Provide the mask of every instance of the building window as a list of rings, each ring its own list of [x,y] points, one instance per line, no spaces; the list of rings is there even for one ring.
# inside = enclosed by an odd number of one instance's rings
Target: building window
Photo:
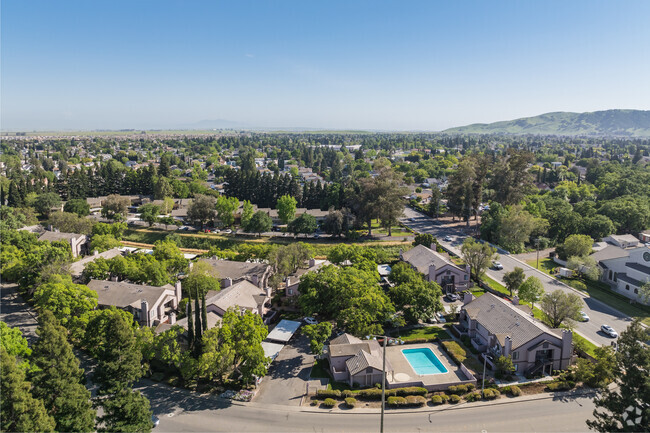
[[[289,289],[288,292],[289,295],[293,295],[293,290],[291,289]]]
[[[638,294],[638,290],[636,287],[634,290],[635,295],[636,294]]]
[[[609,272],[609,279],[612,280],[612,274],[613,276],[611,269]]]
[[[628,292],[630,288],[629,289],[629,285],[625,285],[627,286],[625,288]]]
[[[519,356],[518,352],[513,352],[512,355],[512,360],[517,360],[518,358],[518,354]]]
[[[468,280],[468,275],[464,275],[464,280]]]
[[[518,364],[514,364],[514,371],[517,372],[518,370]]]
[[[614,276],[613,281],[616,282],[617,282],[617,274],[618,273],[614,272]]]

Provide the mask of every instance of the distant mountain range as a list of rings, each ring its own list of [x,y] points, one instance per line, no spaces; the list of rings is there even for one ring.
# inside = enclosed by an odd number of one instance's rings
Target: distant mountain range
[[[443,132],[449,133],[488,134],[511,134],[515,135],[526,134],[584,136],[613,136],[636,137],[650,137],[650,111],[614,109],[610,110],[582,113],[564,112],[558,112],[548,113],[537,116],[497,122],[488,124],[475,124],[447,129]]]

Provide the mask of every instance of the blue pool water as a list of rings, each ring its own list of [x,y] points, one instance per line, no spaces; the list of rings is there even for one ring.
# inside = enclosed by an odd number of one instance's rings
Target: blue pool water
[[[413,349],[404,349],[401,351],[417,375],[425,375],[447,373],[448,371],[432,351],[428,348],[417,348]]]

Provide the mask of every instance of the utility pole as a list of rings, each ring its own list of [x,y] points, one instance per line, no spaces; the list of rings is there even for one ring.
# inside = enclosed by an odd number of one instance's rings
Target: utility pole
[[[537,263],[536,268],[539,269],[539,239],[538,237],[535,241],[537,257]]]
[[[482,385],[481,396],[483,396],[484,392],[484,387],[486,370],[486,366],[487,354],[485,353],[483,354],[484,358],[484,362],[482,380]]]
[[[384,422],[385,400],[385,395],[386,373],[386,351],[387,341],[388,337],[384,336],[383,341],[383,353],[382,376],[382,386],[381,409],[380,433],[384,433]]]

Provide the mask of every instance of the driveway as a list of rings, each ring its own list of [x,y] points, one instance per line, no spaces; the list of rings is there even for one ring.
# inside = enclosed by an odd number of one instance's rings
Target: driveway
[[[18,292],[16,284],[1,283],[0,286],[1,293],[0,310],[0,319],[11,327],[18,327],[31,346],[37,337],[35,331],[38,325],[37,317],[33,309],[26,303]]]
[[[556,279],[532,267],[503,251],[499,251],[499,260],[502,264],[504,269],[500,271],[489,269],[486,273],[489,277],[503,284],[503,275],[517,267],[522,268],[527,276],[535,276],[540,279],[547,293],[558,290],[568,293],[574,293],[581,297],[583,304],[582,310],[592,319],[588,322],[576,322],[573,329],[579,334],[597,345],[608,345],[615,340],[607,336],[599,329],[602,324],[610,324],[619,334],[624,331],[631,322],[631,318],[602,302],[588,296],[563,284]],[[464,240],[468,236],[454,228],[445,227],[433,219],[412,209],[407,207],[404,213],[403,223],[419,233],[431,233],[437,238],[441,245],[461,257],[460,249]],[[450,236],[451,241],[444,241],[444,236]]]
[[[277,404],[295,406],[299,406],[309,383],[309,392],[324,388],[327,383],[327,379],[309,379],[311,368],[315,358],[310,352],[308,338],[303,335],[295,336],[291,342],[282,349],[277,357],[272,363],[267,374],[262,381],[258,392],[253,401],[257,403]]]

